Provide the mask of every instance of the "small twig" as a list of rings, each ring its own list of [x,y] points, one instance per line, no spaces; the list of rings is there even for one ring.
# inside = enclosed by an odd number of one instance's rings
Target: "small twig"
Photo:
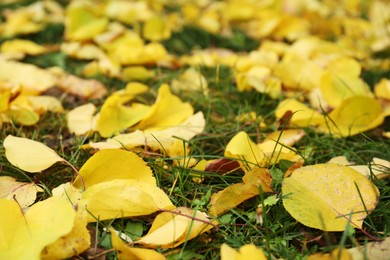
[[[71,163],[66,160],[63,161],[63,162],[70,167],[71,167],[71,168],[75,173],[78,177],[80,177],[81,182],[83,191],[85,191],[85,184],[83,179],[79,172]]]

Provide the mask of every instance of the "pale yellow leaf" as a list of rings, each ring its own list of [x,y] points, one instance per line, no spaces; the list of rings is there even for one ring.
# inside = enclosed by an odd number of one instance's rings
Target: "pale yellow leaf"
[[[137,180],[121,179],[120,180],[116,180],[99,183],[92,186],[84,192],[79,204],[79,208],[85,208],[90,214],[88,221],[93,222],[100,220],[147,215],[151,214],[161,209],[172,209],[174,207],[166,194],[160,189],[154,185]]]
[[[390,100],[390,80],[385,78],[384,77],[381,81],[374,86],[374,90],[376,97],[381,98],[388,100]]]
[[[376,242],[372,242],[368,243],[365,245],[348,249],[347,250],[347,251],[352,258],[354,260],[362,260],[366,259],[379,260],[388,260],[388,256],[390,255],[390,237],[386,237],[383,241]]]
[[[0,214],[0,233],[2,237],[0,241],[0,259],[17,259],[36,260],[40,259],[41,252],[44,247],[70,232],[73,226],[75,217],[75,212],[69,202],[62,198],[52,197],[35,204],[23,215],[16,201],[5,199],[0,199],[0,211],[8,214]]]
[[[74,223],[71,231],[65,235],[61,237],[54,242],[46,246],[41,253],[41,259],[48,259],[52,260],[57,259],[66,259],[80,254],[90,247],[91,242],[90,239],[90,234],[87,228],[87,218],[88,220],[87,212],[83,210],[78,210],[74,218]]]
[[[83,79],[70,74],[64,74],[59,78],[57,82],[57,86],[65,92],[78,96],[82,98],[91,99],[95,99],[102,98],[107,92],[106,88],[100,81],[89,79]]]
[[[30,55],[37,55],[42,54],[46,52],[46,48],[32,41],[20,39],[13,39],[15,40],[10,40],[6,41],[2,44],[0,49],[2,53],[11,54],[21,54],[24,56],[25,54]]]
[[[350,218],[351,223],[354,227],[361,228],[364,219],[375,207],[378,201],[379,193],[377,188],[366,178],[358,172],[348,167],[335,164],[317,164],[296,169],[289,178],[286,178],[283,183],[282,190],[284,196],[283,203],[287,211],[298,221],[307,226],[327,231],[344,231]]]
[[[205,125],[205,119],[202,112],[198,112],[190,117],[182,123],[176,126],[162,130],[151,130],[143,131],[137,130],[128,134],[121,134],[102,142],[95,143],[91,142],[88,146],[97,149],[108,149],[121,148],[132,149],[141,146],[147,146],[153,150],[165,150],[169,152],[170,148],[176,142],[174,141],[184,140],[188,141],[198,134],[203,132]]]
[[[203,75],[193,67],[190,67],[181,74],[178,80],[173,80],[171,84],[172,88],[174,92],[180,93],[180,91],[194,91],[203,92],[203,94],[207,96],[208,92],[209,92],[208,88],[208,84],[207,81]]]
[[[43,189],[34,183],[18,182],[15,178],[7,176],[0,176],[0,198],[6,198],[11,200],[15,199],[21,208],[25,208],[29,206],[35,202],[37,192],[43,192]]]
[[[138,180],[156,186],[156,181],[151,170],[141,158],[133,152],[116,149],[108,149],[99,151],[89,158],[81,168],[73,183],[76,188],[85,188],[87,189],[93,185],[99,183],[119,179],[127,179]]]
[[[145,80],[154,77],[155,74],[153,70],[148,69],[143,66],[130,66],[123,68],[120,75],[120,78],[125,81],[136,80]]]
[[[140,248],[131,247],[127,245],[121,239],[116,233],[115,230],[111,229],[111,239],[113,248],[117,251],[118,258],[123,260],[127,259],[142,260],[162,260],[166,259],[164,255],[155,251],[150,249]]]
[[[76,188],[69,182],[68,182],[60,185],[53,189],[52,192],[53,197],[61,197],[67,200],[75,207],[77,207],[78,203],[82,196],[82,192],[81,189],[77,188]]]
[[[41,114],[48,111],[52,112],[59,113],[63,112],[63,108],[61,102],[56,98],[51,96],[47,96],[41,95],[39,96],[28,96],[28,99],[32,108],[36,113]]]
[[[96,107],[91,103],[90,103],[79,106],[73,109],[67,113],[67,124],[69,131],[78,135],[88,134],[96,128],[96,119],[97,119],[94,115],[96,111]]]
[[[19,62],[11,61],[7,61],[0,58],[0,80],[11,84],[17,85],[21,85],[23,90],[30,93],[40,93],[54,86],[57,80],[55,76],[50,72],[33,65]],[[23,77],[19,76],[23,74]]]
[[[25,171],[32,172],[38,172],[44,170],[48,168],[57,162],[64,161],[64,159],[57,155],[56,152],[42,143],[32,140],[8,135],[4,140],[5,155],[8,161],[15,166]]]

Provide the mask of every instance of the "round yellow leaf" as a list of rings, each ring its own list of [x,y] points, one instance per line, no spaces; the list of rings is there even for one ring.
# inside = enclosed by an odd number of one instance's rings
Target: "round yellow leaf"
[[[347,166],[332,164],[328,163],[303,167],[296,170],[292,173],[291,177],[285,179],[282,186],[283,200],[284,207],[298,221],[307,226],[327,231],[342,231],[345,229],[349,219],[354,227],[361,228],[364,219],[367,215],[365,208],[370,212],[374,209],[378,201],[379,193],[377,188],[366,178],[361,174]]]
[[[5,155],[8,161],[13,165],[25,171],[30,172],[39,172],[48,168],[55,163],[60,161],[64,161],[64,159],[57,155],[55,151],[43,144],[39,142],[24,138],[16,137],[9,134],[4,140]]]

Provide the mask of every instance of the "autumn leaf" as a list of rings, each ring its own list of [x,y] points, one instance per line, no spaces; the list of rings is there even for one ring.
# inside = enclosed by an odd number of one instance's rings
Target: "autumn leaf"
[[[16,201],[5,199],[0,199],[0,208],[1,212],[7,212],[7,214],[1,214],[0,219],[0,233],[3,235],[0,243],[0,259],[40,259],[41,252],[43,248],[70,232],[74,224],[75,212],[67,200],[62,198],[52,197],[35,204],[23,215]]]
[[[80,106],[73,109],[67,113],[67,126],[70,132],[74,133],[77,135],[89,134],[90,133],[96,129],[96,125],[97,117],[94,117],[95,111],[96,113],[96,108],[93,104],[89,103]]]
[[[158,252],[150,249],[140,248],[131,247],[127,245],[121,239],[118,235],[117,235],[115,230],[111,229],[111,238],[113,247],[117,252],[119,260],[120,259],[135,259],[144,260],[151,259],[162,260],[166,259],[165,256]]]
[[[346,260],[350,260],[354,259],[349,253],[347,249],[343,248],[342,249],[338,249],[332,250],[332,252],[324,254],[322,253],[318,253],[311,255],[309,255],[307,259],[310,260],[331,260],[335,259]]]
[[[262,250],[262,249],[258,248],[253,244],[248,244],[241,247],[240,247],[238,251],[235,250],[225,243],[223,243],[220,248],[221,254],[221,260],[235,260],[254,259],[263,260],[267,259]]]
[[[39,186],[33,183],[19,182],[14,178],[9,176],[0,176],[0,198],[6,198],[11,200],[14,199],[18,204],[21,208],[25,208],[29,206],[35,202],[36,198],[36,194],[39,192],[43,192],[43,189]]]
[[[154,185],[137,180],[129,179],[117,179],[110,181],[102,182],[89,187],[83,194],[79,204],[79,208],[83,209],[85,208],[90,214],[87,222],[93,222],[101,220],[148,215],[156,212],[162,209],[171,209],[175,207],[163,191]]]
[[[296,219],[303,224],[310,227],[328,231],[343,231],[350,219],[351,224],[357,228],[361,228],[365,217],[374,209],[378,201],[378,189],[366,178],[358,172],[346,166],[342,166],[335,164],[317,164],[296,169],[289,178],[285,179],[282,186],[282,190],[283,196],[287,196],[283,199],[283,204],[287,211]]]
[[[148,247],[157,248],[173,248],[187,241],[192,239],[202,233],[203,233],[217,225],[211,221],[206,213],[183,207],[179,207],[172,212],[162,212],[156,217],[150,229],[147,234],[135,242]]]
[[[120,179],[127,179],[138,180],[152,185],[156,185],[156,181],[152,174],[151,170],[141,158],[132,152],[118,149],[108,149],[99,151],[89,158],[81,168],[73,183],[76,188],[83,188],[87,189],[95,184]]]
[[[61,237],[54,242],[46,246],[41,253],[41,259],[64,259],[69,258],[73,256],[78,255],[88,249],[91,243],[90,240],[90,234],[87,228],[87,216],[87,212],[82,210],[78,210],[74,218],[74,222],[73,227],[71,231],[65,235]]]
[[[211,214],[217,216],[232,208],[234,208],[246,200],[258,195],[261,187],[262,192],[272,192],[271,183],[272,181],[271,176],[268,170],[264,168],[260,168],[256,167],[251,170],[244,175],[243,179],[243,183],[239,183],[235,184],[229,186],[223,190],[213,195],[210,202],[211,206],[209,210]]]
[[[57,162],[64,161],[64,159],[57,155],[56,152],[45,145],[39,142],[24,138],[16,137],[9,134],[4,140],[5,155],[8,161],[13,165],[25,171],[32,172],[37,172],[42,171],[48,168]]]

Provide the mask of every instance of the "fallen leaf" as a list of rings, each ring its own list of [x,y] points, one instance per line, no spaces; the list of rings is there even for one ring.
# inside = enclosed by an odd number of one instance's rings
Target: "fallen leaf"
[[[131,247],[127,245],[121,239],[116,233],[115,230],[111,229],[111,235],[112,245],[113,247],[116,251],[119,259],[130,259],[145,260],[152,259],[161,260],[166,259],[166,257],[160,253],[150,249],[140,248]]]
[[[36,194],[39,192],[43,192],[43,189],[39,186],[33,183],[19,182],[14,178],[9,176],[0,176],[0,198],[6,198],[11,200],[14,199],[18,204],[21,208],[25,208],[29,206],[35,202],[36,198]]]
[[[150,229],[147,234],[135,242],[148,247],[157,248],[157,247],[166,248],[173,248],[187,241],[192,239],[201,234],[214,227],[215,225],[209,218],[206,213],[189,209],[189,208],[180,207],[173,210],[179,213],[171,212],[164,212],[159,214],[155,219]]]
[[[154,185],[137,180],[127,179],[119,179],[96,184],[88,188],[83,194],[82,198],[79,203],[79,208],[84,209],[84,208],[90,213],[88,222],[92,222],[118,218],[148,215],[156,212],[162,209],[172,209],[174,207],[166,194],[160,189]]]
[[[89,134],[90,133],[96,129],[96,123],[97,117],[94,117],[95,111],[96,113],[96,108],[93,104],[89,103],[80,106],[73,109],[67,113],[67,126],[69,130],[71,133],[75,133],[77,135]]]
[[[100,81],[94,80],[83,79],[70,74],[65,74],[58,78],[57,86],[65,92],[84,98],[89,99],[95,99],[102,98],[107,92],[106,88]]]
[[[159,41],[167,39],[171,37],[171,28],[170,30],[169,25],[167,22],[166,18],[161,16],[154,16],[149,19],[144,23],[143,30],[143,37],[148,40],[153,41]]]
[[[240,165],[237,161],[225,158],[220,158],[222,159],[217,159],[207,163],[204,169],[205,171],[214,172],[221,174],[223,174],[229,172],[235,171],[240,169]]]
[[[235,184],[229,186],[223,190],[215,194],[211,198],[210,206],[209,212],[213,215],[217,216],[232,208],[253,197],[259,195],[260,190],[259,186],[261,186],[262,192],[272,192],[271,184],[272,182],[271,176],[268,170],[264,168],[260,168],[256,167],[251,170],[244,175],[243,179],[243,183],[239,183]]]
[[[72,230],[70,232],[56,240],[56,241],[46,246],[41,253],[41,259],[51,259],[49,260],[58,259],[66,259],[80,254],[89,248],[91,244],[90,238],[90,234],[87,228],[87,216],[87,212],[79,209],[76,213]]]
[[[43,144],[39,142],[24,138],[16,137],[9,134],[4,140],[5,155],[8,161],[13,165],[25,171],[30,172],[39,172],[48,168],[57,162],[64,161],[64,159],[57,155],[55,151]]]
[[[50,72],[33,65],[14,61],[7,61],[0,58],[0,81],[6,82],[10,84],[22,86],[23,91],[34,94],[38,94],[54,86],[57,80],[55,76]],[[25,75],[21,78],[20,75]]]
[[[386,237],[383,241],[375,242],[370,242],[364,245],[347,249],[347,251],[353,260],[373,259],[378,260],[387,260],[390,253],[390,237]]]
[[[248,259],[259,260],[266,260],[267,258],[264,254],[262,249],[258,248],[253,244],[247,244],[240,247],[238,251],[235,250],[225,243],[223,243],[220,248],[221,254],[221,260],[244,260]]]
[[[358,172],[346,166],[342,166],[335,164],[317,164],[296,169],[289,178],[285,179],[282,186],[282,190],[283,196],[286,196],[283,200],[284,207],[293,217],[304,225],[326,231],[342,231],[345,229],[349,219],[352,225],[361,229],[365,217],[374,209],[378,201],[379,193],[377,188],[366,178]]]
[[[180,98],[172,94],[167,83],[160,86],[158,92],[158,96],[155,103],[141,121],[135,126],[139,129],[143,129],[154,130],[163,129],[171,127],[178,125],[191,116],[194,112],[193,107],[188,103],[181,101]]]
[[[193,67],[191,67],[186,70],[180,75],[178,80],[173,80],[171,84],[172,88],[174,92],[180,93],[180,91],[190,91],[188,92],[195,91],[201,92],[206,96],[207,96],[209,91],[207,81],[203,75]]]
[[[2,53],[4,53],[8,55],[15,55],[23,57],[27,54],[28,55],[37,55],[42,54],[46,52],[46,48],[32,41],[20,39],[13,39],[15,40],[10,40],[6,41],[2,44],[0,49]]]
[[[81,168],[73,183],[76,188],[83,188],[87,189],[95,184],[118,179],[129,179],[141,181],[156,186],[156,181],[151,170],[141,158],[133,152],[116,149],[107,149],[99,151],[89,158]]]
[[[244,171],[249,172],[253,167],[258,167],[265,166],[266,163],[264,154],[260,149],[249,137],[247,133],[241,131],[235,135],[229,142],[226,146],[224,156],[232,158],[236,158],[240,164]]]
[[[341,250],[337,248],[338,249],[333,250],[329,253],[318,253],[310,255],[309,255],[307,259],[310,260],[331,260],[335,259],[344,260],[356,260],[354,257],[353,259],[350,253],[349,253],[347,249],[343,248]]]
[[[319,131],[345,137],[355,135],[372,129],[383,123],[384,118],[380,102],[373,98],[362,96],[354,96],[347,99],[343,100],[341,104],[331,112],[328,115],[329,119],[325,117],[326,121],[319,126]]]
[[[75,212],[67,200],[55,196],[34,204],[24,215],[16,201],[5,199],[0,199],[0,211],[8,214],[0,214],[0,233],[3,235],[0,243],[0,259],[40,259],[41,252],[43,248],[70,232],[73,226],[75,217]]]

